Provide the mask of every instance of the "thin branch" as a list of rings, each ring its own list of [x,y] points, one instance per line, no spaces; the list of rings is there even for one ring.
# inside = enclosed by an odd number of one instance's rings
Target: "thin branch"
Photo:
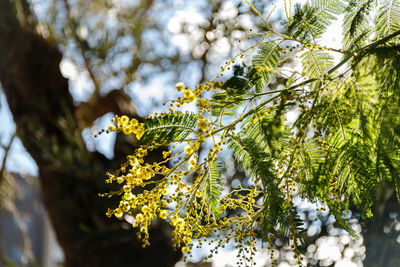
[[[5,152],[4,155],[2,162],[1,168],[0,171],[0,185],[3,180],[4,176],[4,175],[6,164],[6,163],[11,146],[16,136],[16,132],[15,132],[9,142],[8,145],[3,147]]]
[[[393,38],[399,35],[400,35],[400,30],[397,31],[383,38],[361,48],[355,51],[352,55],[348,55],[340,62],[328,71],[327,74],[329,75],[333,73],[342,66],[346,63],[353,57],[357,56],[357,54],[361,53],[365,53],[365,56],[370,51],[379,45],[383,44]],[[306,85],[315,81],[320,80],[319,76],[318,78],[313,78],[287,88],[288,90],[292,90],[302,86]]]
[[[359,49],[354,52],[359,53],[364,51],[362,50],[366,50],[367,52],[372,49],[379,45],[383,44],[397,36],[400,35],[400,30],[397,31],[381,39],[374,42]]]
[[[78,36],[77,31],[78,26],[75,20],[72,18],[70,10],[70,6],[68,2],[68,0],[63,0],[67,13],[70,23],[74,40],[77,42],[80,52],[85,64],[85,66],[94,85],[95,89],[94,94],[96,95],[100,95],[100,85],[92,69],[90,60],[85,54],[86,50],[83,44],[83,43],[82,39]]]

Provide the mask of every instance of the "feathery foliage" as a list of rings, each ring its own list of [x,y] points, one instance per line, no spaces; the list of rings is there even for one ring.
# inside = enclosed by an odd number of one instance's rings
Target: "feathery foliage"
[[[378,36],[383,37],[393,33],[400,30],[400,1],[396,0],[380,0],[379,3],[379,9],[376,22],[377,24]]]
[[[216,216],[220,216],[221,214],[220,210],[218,208],[218,203],[219,197],[223,188],[221,184],[221,174],[222,164],[220,163],[216,163],[215,161],[211,161],[208,165],[205,173],[206,177],[206,198],[214,215]]]
[[[366,40],[371,33],[371,27],[369,26],[370,14],[373,4],[374,0],[366,0],[362,1],[356,0],[351,0],[347,6],[344,21],[344,46],[348,49],[359,48],[364,45]]]
[[[252,63],[254,67],[252,73],[250,73],[250,77],[255,85],[256,92],[260,93],[270,80],[271,75],[273,75],[273,71],[277,66],[281,58],[280,48],[280,44],[277,42],[271,42],[264,45],[259,49],[258,54],[253,57]]]
[[[307,4],[301,7],[299,3],[295,7],[295,13],[289,24],[288,29],[290,33],[294,38],[303,42],[310,42],[316,44],[318,40],[326,30],[332,21],[336,20],[337,16],[343,12],[345,7],[344,3],[339,0],[319,0],[315,1],[311,1],[311,4]]]
[[[120,205],[107,213],[120,217],[125,213],[136,216],[133,225],[139,228],[145,243],[148,239],[147,227],[156,216],[166,219],[174,227],[173,242],[187,254],[193,246],[192,240],[210,237],[221,243],[233,239],[241,246],[250,244],[249,253],[253,252],[257,234],[272,246],[272,238],[277,235],[286,238],[295,249],[297,263],[302,264],[300,250],[303,228],[292,199],[296,196],[322,205],[321,210],[328,210],[340,227],[355,235],[344,216],[353,204],[364,218],[371,217],[377,189],[382,183],[394,185],[400,200],[400,57],[399,30],[400,6],[398,1],[351,1],[315,0],[308,4],[286,9],[285,29],[275,29],[259,14],[267,29],[265,33],[252,33],[248,35],[262,36],[258,43],[240,54],[240,59],[249,55],[244,52],[258,49],[249,67],[234,67],[234,75],[225,82],[215,81],[199,85],[192,90],[178,82],[177,87],[184,95],[173,102],[175,110],[188,103],[196,103],[197,113],[189,114],[173,112],[148,119],[144,122],[144,134],[137,136],[143,145],[116,174],[109,174],[108,182],[117,182],[124,185],[119,193],[123,195]],[[236,161],[243,166],[248,180],[245,187],[232,188],[226,185],[219,165],[221,150],[228,150]],[[339,14],[344,14],[343,27],[343,47],[327,47],[320,45],[321,37]],[[146,151],[161,145],[169,145],[171,149],[164,153],[164,162],[151,164],[142,164]],[[153,184],[154,189],[132,197],[131,192],[135,187]],[[283,86],[275,87],[270,84],[272,76],[285,81]],[[127,124],[121,128],[124,133],[136,132],[123,127],[131,127]],[[376,22],[370,14],[373,10],[377,11]],[[231,60],[221,70],[230,69]],[[293,62],[297,62],[300,71],[293,68]],[[253,5],[246,1],[254,11],[258,12]],[[156,174],[163,178],[153,179]]]
[[[333,67],[333,60],[332,56],[328,53],[323,51],[317,51],[319,50],[314,51],[311,49],[307,49],[301,56],[303,67],[304,65],[304,71],[308,74],[310,78],[313,77],[318,77],[322,76],[327,73],[328,70]]]
[[[197,117],[195,114],[185,113],[168,113],[168,114],[155,117],[149,117],[144,120],[144,127],[145,131],[143,135],[140,140],[140,144],[149,144],[153,142],[158,143],[169,143],[178,141],[187,137],[193,130],[193,129],[197,124]]]

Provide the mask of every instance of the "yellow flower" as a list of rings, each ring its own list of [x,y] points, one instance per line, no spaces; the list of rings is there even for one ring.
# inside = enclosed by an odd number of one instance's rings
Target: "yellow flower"
[[[124,123],[127,123],[129,121],[129,117],[125,115],[121,116],[120,120]]]
[[[122,206],[122,208],[124,212],[128,212],[130,209],[130,207],[128,203],[127,202],[123,204],[125,205]]]
[[[201,197],[202,195],[202,191],[200,189],[196,191],[196,197]]]
[[[191,155],[194,151],[193,147],[191,145],[187,145],[184,149],[184,151],[187,155]]]
[[[118,208],[114,210],[114,214],[117,218],[121,218],[123,215],[123,211],[119,208]]]
[[[136,167],[138,164],[138,159],[135,157],[131,157],[129,160],[129,162],[132,167]]]
[[[210,101],[207,99],[199,98],[198,101],[198,105],[203,108],[208,108],[210,105]]]
[[[182,240],[185,244],[189,244],[192,240],[193,239],[189,236],[185,236]]]
[[[193,146],[193,149],[196,151],[198,151],[200,147],[200,142],[196,142]],[[196,155],[195,156],[196,158]]]
[[[206,121],[201,119],[200,118],[198,125],[199,129],[202,131],[206,131],[208,129],[208,125]]]
[[[195,165],[197,162],[198,161],[194,158],[192,158],[189,160],[189,164],[191,165]]]
[[[178,82],[176,85],[176,89],[179,91],[182,91],[184,88],[184,84],[182,82]]]
[[[142,169],[141,169],[137,171],[137,178],[141,180],[147,179],[146,178],[147,176],[145,171]]]
[[[132,118],[130,122],[131,126],[138,126],[139,122],[138,124],[138,120],[137,120],[133,118],[133,120]]]
[[[125,193],[124,195],[124,199],[126,200],[130,200],[134,198],[134,196],[130,191],[129,193]]]
[[[165,187],[161,192],[162,195],[167,195],[168,191]]]
[[[135,220],[136,218],[136,222],[140,223],[141,222],[145,219],[144,218],[143,214],[139,213],[138,215],[137,213]]]
[[[184,90],[184,98],[190,102],[193,102],[195,99],[195,95],[193,91],[189,89],[185,89],[187,90]]]
[[[179,227],[179,226],[183,226],[184,224],[184,220],[181,218],[177,218],[176,223],[175,221],[175,225]]]
[[[131,184],[133,182],[134,178],[133,174],[131,173],[127,174],[125,177],[125,181],[126,179],[127,184]]]
[[[142,207],[142,212],[145,213],[149,212],[149,207],[146,205]]]
[[[115,129],[116,129],[114,125],[109,125],[108,128],[109,131],[115,131]]]
[[[184,247],[182,247],[182,252],[185,253],[189,253],[190,252],[190,248],[186,246]]]
[[[131,127],[127,126],[126,125],[123,129],[123,133],[126,135],[128,135],[132,133],[132,131]]]
[[[166,159],[171,153],[171,151],[163,151],[162,154],[164,159]]]
[[[166,210],[162,210],[159,215],[159,217],[165,220],[168,216],[168,211]]]
[[[174,215],[171,219],[171,223],[173,226],[177,226],[178,227],[184,224],[184,220],[181,218],[175,215],[175,217]]]

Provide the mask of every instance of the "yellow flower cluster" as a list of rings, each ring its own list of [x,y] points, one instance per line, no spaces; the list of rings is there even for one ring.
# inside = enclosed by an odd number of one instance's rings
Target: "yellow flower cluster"
[[[202,116],[199,120],[198,126],[201,131],[206,131],[208,129],[208,125],[206,119],[203,117]]]
[[[189,102],[193,102],[196,98],[195,93],[190,89],[185,89],[183,95],[184,93],[184,100],[188,101]]]
[[[134,134],[135,134],[137,139],[140,139],[143,135],[145,131],[143,123],[139,123],[139,121],[133,118],[129,120],[129,116],[124,115],[120,117],[119,116],[115,116],[112,120],[112,122],[115,122],[117,127],[113,126],[115,125],[110,125],[108,128],[109,131],[112,131],[117,130],[118,132],[122,131],[125,135]]]
[[[168,221],[173,227],[172,240],[175,247],[181,247],[182,252],[186,254],[190,252],[193,246],[192,242],[193,238],[200,241],[205,237],[226,232],[225,238],[232,238],[236,236],[251,236],[254,231],[254,222],[259,218],[261,207],[254,204],[254,198],[260,194],[259,187],[252,187],[248,189],[240,188],[231,192],[219,200],[219,214],[215,213],[208,202],[207,183],[208,183],[207,162],[197,163],[197,155],[193,155],[200,147],[200,142],[191,142],[183,150],[187,156],[171,170],[164,165],[175,157],[171,155],[171,151],[165,151],[163,155],[165,160],[161,162],[150,164],[143,162],[149,148],[139,148],[128,159],[115,174],[108,173],[107,183],[115,182],[122,185],[121,191],[105,194],[102,196],[110,196],[114,194],[121,194],[121,200],[118,207],[107,212],[108,216],[113,215],[121,219],[125,214],[135,217],[132,226],[140,229],[139,234],[143,242],[143,246],[149,246],[149,240],[148,228],[157,217]],[[193,173],[197,176],[192,183],[183,182],[185,176]],[[240,215],[230,217],[226,216],[226,210],[240,210]],[[144,190],[138,194],[132,193],[135,188],[147,188],[151,186],[151,190]],[[177,207],[173,210],[168,210],[168,203],[172,203]],[[215,155],[219,149],[214,149],[211,153]],[[189,170],[185,171],[185,165],[189,165]],[[160,179],[156,179],[155,175],[162,175]]]
[[[176,89],[179,91],[181,91],[185,88],[184,83],[180,82],[179,81],[176,85]]]
[[[210,100],[208,99],[199,98],[197,99],[198,101],[198,106],[203,109],[205,109],[209,108],[210,104]]]
[[[194,152],[198,151],[200,147],[200,143],[198,142],[194,143],[194,142],[192,143],[188,143],[188,145],[184,147],[184,148],[183,152],[184,151],[186,155],[191,156]]]
[[[184,149],[185,154],[188,155],[192,155],[194,153],[194,149],[189,143]]]
[[[180,152],[172,154],[172,151],[176,146],[167,151],[162,151],[162,161],[149,164],[144,159],[147,155],[149,150],[156,149],[155,145],[143,146],[135,150],[134,154],[127,157],[127,161],[113,174],[108,173],[107,183],[115,183],[120,184],[121,190],[101,195],[105,196],[120,195],[121,199],[117,208],[108,210],[107,215],[123,219],[127,215],[132,218],[132,226],[139,229],[138,236],[142,241],[143,247],[149,246],[149,233],[148,229],[154,220],[158,218],[169,222],[173,228],[172,235],[172,241],[175,248],[181,248],[182,253],[186,255],[193,249],[193,240],[197,241],[200,245],[209,237],[213,236],[212,242],[218,247],[232,239],[236,242],[238,247],[251,252],[255,251],[255,232],[262,219],[261,206],[256,205],[254,201],[261,193],[259,187],[241,188],[232,191],[224,196],[220,196],[217,202],[210,203],[211,172],[209,171],[211,162],[215,161],[228,132],[231,128],[225,132],[208,152],[208,157],[199,162],[198,151],[202,143],[204,143],[209,132],[213,130],[212,122],[207,120],[203,115],[199,114],[197,138],[187,142]],[[119,132],[130,126],[132,121],[125,116],[114,118]],[[138,135],[138,127],[130,132]],[[143,125],[134,122],[132,124],[143,128]],[[228,210],[237,212],[228,215]],[[166,166],[174,160],[172,167]],[[211,255],[217,250],[211,250]]]
[[[209,109],[210,104],[210,100],[209,99],[201,98],[201,94],[205,91],[209,91],[214,89],[219,88],[222,86],[222,82],[218,82],[210,83],[205,85],[201,84],[197,86],[194,90],[189,89],[191,88],[186,88],[184,84],[182,82],[178,82],[176,85],[176,89],[179,91],[183,92],[183,97],[179,97],[177,100],[173,100],[171,104],[172,108],[176,102],[176,107],[179,107],[184,104],[193,102],[197,100],[198,102],[197,104],[200,108],[199,112],[201,112],[205,109]]]
[[[165,208],[167,203],[163,196],[167,194],[166,186],[160,183],[156,188],[150,191],[146,190],[139,194],[132,194],[134,188],[144,188],[154,183],[153,178],[159,173],[165,173],[170,170],[164,165],[156,162],[152,164],[144,163],[143,159],[147,154],[147,149],[141,148],[136,150],[134,155],[128,156],[128,161],[122,165],[120,169],[114,174],[107,173],[108,176],[107,183],[116,182],[123,185],[119,192],[103,194],[100,196],[110,196],[114,194],[121,194],[121,200],[118,207],[107,212],[108,217],[114,214],[117,218],[121,218],[125,214],[134,216],[133,227],[139,227],[144,246],[149,245],[148,240],[148,228],[152,220],[158,216],[163,219],[168,218],[168,212]]]
[[[197,116],[198,120],[197,129],[190,129],[192,135],[185,140],[174,143],[150,144],[136,149],[134,154],[129,156],[127,161],[113,174],[108,173],[107,183],[118,183],[122,188],[116,192],[101,194],[105,196],[120,195],[121,199],[118,207],[109,210],[106,215],[123,219],[125,215],[133,217],[132,226],[139,229],[139,235],[143,242],[143,246],[149,246],[149,237],[148,228],[155,219],[159,218],[170,223],[173,228],[172,239],[175,248],[180,248],[184,254],[190,253],[193,246],[192,240],[197,240],[201,246],[204,240],[212,235],[217,236],[212,242],[217,242],[219,246],[232,239],[253,251],[255,240],[255,229],[262,218],[262,207],[257,205],[254,201],[262,192],[259,187],[241,188],[232,191],[224,196],[218,194],[218,199],[212,196],[213,178],[211,169],[228,136],[233,133],[234,127],[224,127],[222,123],[217,124],[212,118],[210,100],[200,97],[203,92],[222,86],[219,82],[198,86],[193,90],[186,88],[183,83],[176,83],[176,89],[184,94],[174,102],[177,107],[186,103],[197,101],[198,111]],[[130,119],[126,116],[116,117],[112,120],[117,124],[109,126],[109,131],[117,131],[126,134],[135,134],[139,140],[145,132],[143,123],[139,123],[136,119]],[[150,164],[144,160],[148,152],[157,147],[171,145],[171,150],[163,151],[161,161]],[[198,150],[207,139],[214,143],[213,148],[208,148],[208,156],[200,161]],[[186,142],[180,151],[176,152],[179,142]],[[156,118],[166,113],[149,116],[149,118]],[[246,238],[250,238],[250,243],[243,242]],[[230,215],[228,211],[237,211]]]

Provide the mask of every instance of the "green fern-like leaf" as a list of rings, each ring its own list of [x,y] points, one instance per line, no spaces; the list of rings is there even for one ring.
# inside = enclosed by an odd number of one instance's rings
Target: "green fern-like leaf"
[[[194,132],[198,120],[196,114],[186,113],[170,113],[166,115],[153,118],[149,118],[145,119],[144,124],[145,132],[141,139],[139,140],[140,144],[149,144],[153,142],[163,144],[169,144],[169,143],[181,140],[187,137],[190,133]]]
[[[228,144],[232,152],[234,157],[237,161],[241,162],[246,172],[256,183],[261,182],[264,189],[264,200],[262,228],[263,237],[266,238],[268,233],[272,231],[277,224],[281,221],[285,213],[284,203],[282,194],[278,187],[279,181],[275,175],[273,165],[272,157],[254,138],[251,134],[249,135],[253,137],[240,137],[236,135],[231,137]]]
[[[351,0],[346,9],[344,21],[343,25],[344,37],[343,41],[345,48],[350,49],[358,48],[362,47],[372,31],[371,27],[369,25],[370,16],[371,10],[374,6],[374,0],[365,0],[361,1],[355,0]]]
[[[271,159],[268,153],[258,146],[254,139],[248,138],[240,138],[236,136],[231,138],[229,143],[229,147],[232,151],[235,159],[242,162],[244,168],[249,176],[253,178],[256,182],[257,181],[261,180],[263,184],[267,187],[274,183],[275,176],[272,170],[272,164]]]
[[[319,39],[333,20],[336,20],[336,16],[344,12],[345,6],[342,1],[334,0],[315,0],[311,2],[311,5],[307,4],[302,7],[300,5],[296,5],[295,9],[295,13],[291,22],[288,27],[288,30],[293,37],[303,42],[311,42],[315,44],[317,43],[317,39]]]
[[[383,0],[379,1],[379,9],[376,21],[378,34],[381,37],[388,35],[396,31],[400,30],[400,0]]]
[[[306,74],[310,77],[318,77],[323,75],[326,74],[329,69],[332,68],[333,64],[333,59],[331,55],[329,53],[318,50],[312,50],[310,49],[306,51],[301,55],[302,60],[303,68]]]
[[[271,75],[273,75],[273,70],[278,64],[281,58],[280,47],[280,42],[270,42],[261,47],[257,55],[255,55],[252,62],[254,67],[250,70],[248,75],[253,84],[255,84],[256,92],[261,92],[264,88],[269,83]]]
[[[230,88],[224,92],[214,93],[213,96],[213,100],[211,103],[211,107],[212,107],[211,111],[213,116],[220,116],[221,114],[227,116],[234,115],[236,114],[236,110],[243,102],[244,97],[244,93],[235,93],[228,91],[232,88]]]
[[[307,181],[311,181],[319,165],[323,159],[323,152],[321,148],[311,139],[306,139],[302,147],[301,148],[300,153],[298,159],[302,167],[304,168],[300,168],[299,173],[300,179]],[[309,195],[310,199],[314,199],[316,196],[314,193],[313,195]],[[302,184],[300,184],[300,191],[302,191]]]
[[[290,213],[286,214],[280,218],[279,223],[277,226],[277,231],[279,236],[285,240],[287,240],[292,232],[293,226],[296,230],[296,232],[300,234],[305,231],[304,227],[304,223],[300,216],[299,215],[293,207],[289,207],[288,209],[291,209],[291,215]]]
[[[398,96],[392,95],[388,101],[384,101],[385,105],[382,109],[382,119],[381,117],[379,136],[377,140],[377,170],[381,178],[386,181],[392,181],[395,186],[398,199],[400,203],[400,116],[399,118],[400,108],[398,104]]]
[[[208,164],[205,175],[206,179],[205,178],[206,184],[206,197],[212,212],[215,216],[219,217],[221,214],[221,212],[218,207],[218,200],[222,190],[223,190],[221,176],[222,163],[218,163],[214,161],[212,161]]]
[[[221,87],[219,92],[215,92],[213,95],[211,105],[212,109],[211,110],[213,116],[219,116],[223,115],[228,116],[236,114],[235,110],[242,104],[246,94],[252,86],[251,82],[247,78],[240,75],[235,75],[227,80]],[[241,67],[236,66],[235,72],[242,74],[243,69],[237,70]]]

